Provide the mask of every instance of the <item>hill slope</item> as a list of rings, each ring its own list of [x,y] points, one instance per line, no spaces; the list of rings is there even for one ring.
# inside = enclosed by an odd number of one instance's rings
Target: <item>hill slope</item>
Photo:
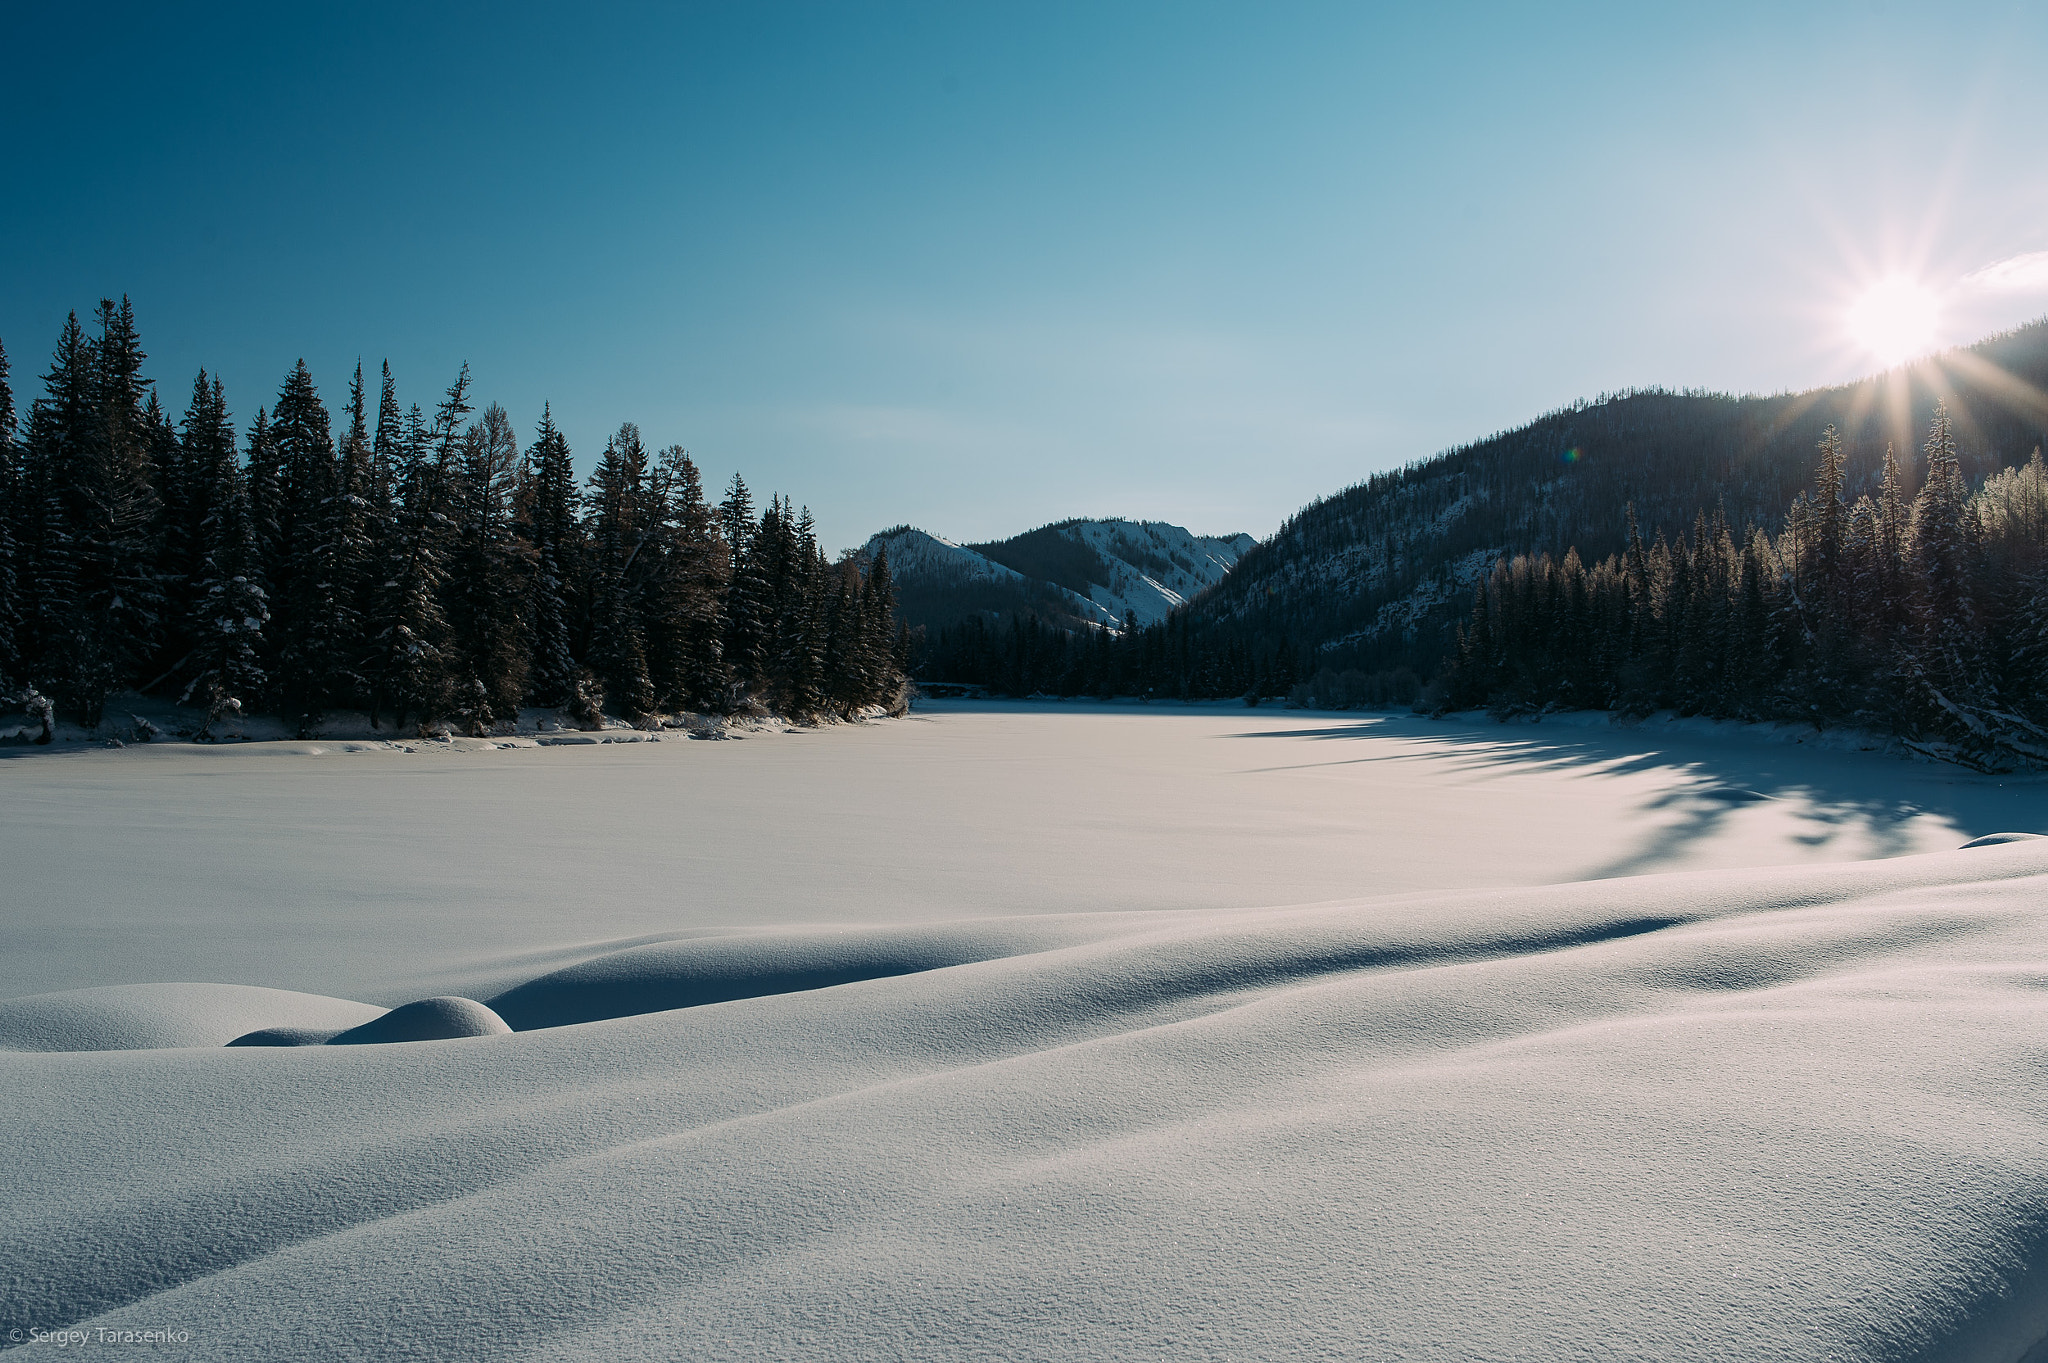
[[[1959,434],[1963,472],[1972,479],[2025,460],[2048,431],[2048,320],[1862,382],[1796,394],[1750,397],[1656,391],[1604,396],[1356,485],[1306,507],[1190,606],[1183,619],[1196,635],[1221,633],[1259,649],[1282,637],[1316,650],[1325,665],[1371,669],[1408,665],[1427,675],[1442,659],[1477,578],[1498,556],[1577,549],[1589,561],[1622,548],[1627,505],[1634,503],[1646,538],[1681,533],[1699,508],[1723,505],[1731,523],[1775,526],[1813,473],[1815,443],[1829,423],[1841,428],[1849,450],[1847,497],[1872,490],[1887,442],[1896,448],[1915,487],[1924,463],[1918,451],[1936,398],[1947,399]]]

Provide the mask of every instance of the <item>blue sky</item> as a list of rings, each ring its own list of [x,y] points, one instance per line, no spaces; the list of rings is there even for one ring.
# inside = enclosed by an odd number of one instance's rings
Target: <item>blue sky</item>
[[[2047,313],[2048,217],[2048,20],[2033,6],[1648,7],[1091,4],[541,6],[131,9],[4,3],[0,329],[26,402],[68,310],[131,294],[162,394],[178,412],[200,364],[220,373],[243,422],[302,354],[337,407],[354,361],[391,359],[403,399],[429,406],[462,361],[526,433],[548,400],[586,468],[620,420],[691,449],[717,486],[734,470],[810,505],[832,550],[904,520],[963,541],[1005,535],[1066,515],[1126,515],[1263,535],[1313,496],[1604,390],[1648,383],[1763,392],[1849,378],[1876,366],[1842,331],[1849,302],[1879,277],[1908,274],[1942,299],[1941,340],[1961,341]]]

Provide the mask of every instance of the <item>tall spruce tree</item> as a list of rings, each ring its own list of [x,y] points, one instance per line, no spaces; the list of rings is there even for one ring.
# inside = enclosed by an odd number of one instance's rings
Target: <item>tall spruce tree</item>
[[[197,385],[181,432],[197,502],[206,508],[201,524],[202,556],[187,630],[193,641],[180,700],[206,709],[198,736],[211,738],[214,726],[253,707],[265,688],[263,633],[271,613],[259,570],[260,550],[248,491],[237,458],[221,385],[218,379]]]
[[[359,362],[351,382],[347,430],[341,442],[328,493],[321,504],[310,532],[312,579],[301,594],[311,614],[304,627],[317,706],[366,704],[371,686],[371,652],[365,637],[365,618],[373,600],[375,563],[383,543],[374,454],[368,429],[363,376]]]
[[[336,458],[329,417],[303,358],[285,380],[270,416],[270,430],[276,445],[280,479],[276,556],[270,569],[276,593],[276,649],[272,679],[279,709],[306,734],[328,702],[326,686],[331,675],[347,665],[339,655],[341,623],[353,612],[333,571],[333,546],[325,541],[330,500],[336,491]]]
[[[520,454],[510,421],[502,406],[492,403],[466,433],[454,479],[453,515],[455,526],[448,611],[453,641],[453,661],[462,721],[472,733],[486,733],[499,722],[514,720],[528,690],[529,652],[521,615],[525,556],[514,535],[513,515]]]
[[[735,471],[719,509],[720,526],[729,557],[729,579],[726,597],[723,654],[728,681],[727,709],[764,686],[767,637],[767,603],[761,555],[757,550],[752,498],[744,479]]]
[[[546,406],[529,450],[519,501],[519,528],[530,562],[527,579],[525,628],[531,651],[528,694],[534,704],[551,707],[569,706],[576,696],[579,667],[571,647],[572,579],[579,560],[575,479],[570,448],[551,418],[551,407]]]
[[[626,717],[637,718],[653,713],[656,699],[647,666],[644,626],[635,571],[646,536],[646,451],[637,426],[628,421],[609,441],[590,482],[588,501],[590,518],[592,616],[588,663],[603,685],[608,702]]]
[[[648,543],[642,552],[647,582],[642,594],[649,673],[659,707],[666,709],[708,709],[718,704],[723,694],[721,589],[723,584],[720,549],[696,465],[680,445],[670,445],[657,455],[648,500],[651,518]]]
[[[25,499],[16,433],[17,421],[6,350],[0,343],[0,703],[5,703],[25,681],[20,589],[24,578],[24,543],[21,522]]]
[[[400,504],[395,517],[392,564],[374,594],[371,717],[373,725],[387,705],[397,728],[413,721],[422,731],[448,711],[455,700],[456,683],[451,637],[442,597],[446,584],[452,520],[448,512],[449,474],[460,436],[460,419],[468,413],[469,372],[466,363],[447,391],[430,429],[416,404],[408,410],[394,461],[401,472]]]

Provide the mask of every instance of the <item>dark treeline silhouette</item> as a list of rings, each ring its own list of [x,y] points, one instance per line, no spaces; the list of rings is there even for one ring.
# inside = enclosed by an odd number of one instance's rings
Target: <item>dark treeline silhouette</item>
[[[521,706],[557,707],[592,725],[607,711],[632,721],[679,711],[726,713],[761,708],[803,718],[900,703],[903,652],[886,561],[826,560],[808,514],[776,495],[759,514],[737,474],[720,504],[708,505],[696,466],[679,445],[651,452],[630,422],[609,439],[595,472],[579,489],[568,445],[546,410],[523,452],[502,406],[473,409],[466,365],[431,414],[401,405],[387,363],[373,401],[358,365],[344,409],[331,416],[302,360],[238,438],[219,379],[200,372],[181,420],[172,420],[141,368],[145,357],[128,300],[101,302],[93,335],[69,318],[38,396],[20,422],[0,348],[0,687],[49,724],[52,707],[92,727],[112,696],[131,688],[204,708],[203,735],[226,714],[273,711],[308,733],[327,710],[367,711],[372,724],[486,733],[512,722]]]
[[[1251,701],[1293,695],[1304,674],[1305,656],[1283,638],[1269,647],[1256,648],[1246,639],[1193,634],[1182,611],[1143,629],[1128,615],[1122,630],[1071,626],[1029,614],[968,616],[955,625],[919,635],[910,653],[920,681],[978,686],[1007,696],[1137,697],[1184,700],[1243,699]]]
[[[1937,405],[1925,445],[1926,477],[1909,499],[1896,455],[1887,450],[1875,494],[1845,499],[1845,451],[1838,430],[1826,429],[1811,491],[1796,498],[1776,537],[1757,527],[1734,531],[1722,510],[1697,512],[1690,535],[1645,543],[1630,509],[1623,550],[1587,568],[1576,550],[1501,560],[1475,591],[1470,620],[1459,629],[1456,655],[1441,681],[1441,704],[1453,708],[1489,705],[1499,712],[1585,707],[1855,725],[1894,733],[1968,765],[1989,768],[2048,762],[2048,475],[2037,447],[2028,463],[1993,474],[1972,491],[1960,465],[1949,412]]]

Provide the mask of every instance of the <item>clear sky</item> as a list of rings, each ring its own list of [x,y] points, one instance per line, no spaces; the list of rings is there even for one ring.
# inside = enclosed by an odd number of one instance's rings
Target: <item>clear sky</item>
[[[904,520],[962,541],[1001,536],[1068,515],[1119,515],[1263,535],[1312,497],[1600,391],[1652,384],[1763,392],[1849,378],[1879,365],[1848,331],[1853,301],[1884,279],[1936,312],[1909,333],[1955,342],[2048,313],[2048,223],[2048,19],[2037,6],[1562,6],[1052,3],[391,7],[71,6],[3,0],[0,96],[0,326],[23,403],[34,394],[65,311],[128,292],[165,399],[179,413],[200,364],[220,373],[243,423],[302,354],[335,407],[354,363],[391,359],[403,399],[429,406],[462,361],[527,434],[548,400],[586,468],[620,420],[693,450],[715,487],[734,470],[812,506],[829,550]]]

